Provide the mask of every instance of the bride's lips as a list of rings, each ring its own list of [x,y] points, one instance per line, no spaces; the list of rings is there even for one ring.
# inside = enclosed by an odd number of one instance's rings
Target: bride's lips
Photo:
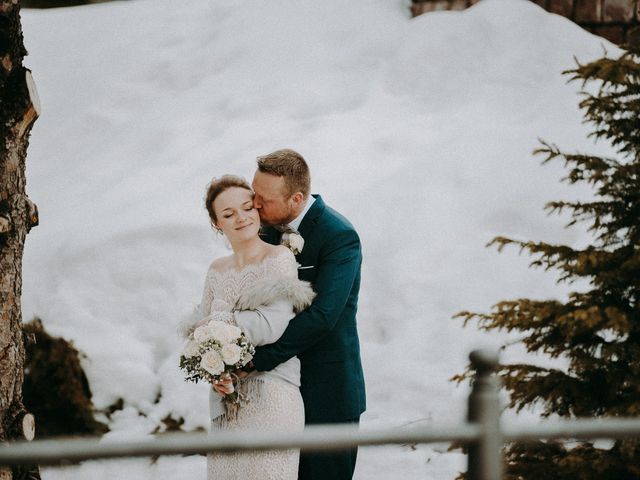
[[[242,230],[243,229],[253,224],[251,223],[249,223],[240,227],[235,228],[236,231]]]

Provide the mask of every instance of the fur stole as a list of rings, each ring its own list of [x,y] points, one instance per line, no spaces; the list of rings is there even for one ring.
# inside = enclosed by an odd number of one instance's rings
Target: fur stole
[[[302,311],[310,305],[316,295],[309,282],[281,275],[275,275],[268,278],[260,279],[246,289],[237,301],[233,309],[234,311],[259,309],[259,307],[269,305],[279,300],[287,300],[291,302],[296,314]],[[179,322],[177,329],[182,338],[188,338],[198,324],[203,321],[200,310],[197,306],[190,314],[184,315]]]
[[[270,277],[258,280],[243,291],[236,303],[234,310],[255,310],[264,305],[269,305],[279,300],[287,300],[291,302],[296,313],[300,312],[309,306],[315,297],[315,293],[312,288],[310,283],[296,278],[287,277],[280,275]]]

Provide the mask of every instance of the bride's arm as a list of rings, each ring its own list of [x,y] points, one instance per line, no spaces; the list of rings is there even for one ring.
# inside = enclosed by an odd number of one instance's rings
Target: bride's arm
[[[211,285],[210,272],[208,270],[204,285],[201,301],[197,309],[201,319],[207,317],[211,312],[211,305],[213,301],[213,290]]]
[[[254,310],[243,310],[235,312],[235,319],[237,324],[245,334],[251,343],[257,346],[269,344],[275,342],[282,334],[286,328],[289,322],[294,316],[293,307],[291,301],[284,300],[278,300],[268,305],[262,305]]]
[[[205,279],[202,295],[200,303],[191,314],[186,316],[180,323],[178,329],[181,334],[186,339],[192,331],[198,326],[203,323],[206,318],[211,314],[211,306],[213,299],[213,292],[211,286],[210,272],[211,268],[210,266]]]
[[[273,259],[269,277],[256,282],[243,293],[238,301],[239,311],[236,312],[236,322],[255,346],[259,346],[273,343],[280,338],[297,311],[306,308],[313,298],[314,293],[309,283],[298,280],[297,275],[297,265],[294,255],[286,249]]]

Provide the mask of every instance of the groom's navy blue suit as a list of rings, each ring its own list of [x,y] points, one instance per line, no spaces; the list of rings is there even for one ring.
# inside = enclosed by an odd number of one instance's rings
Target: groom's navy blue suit
[[[257,348],[253,361],[258,371],[267,371],[297,354],[301,362],[301,388],[307,424],[357,422],[365,407],[365,390],[356,323],[356,315],[362,257],[358,234],[348,220],[325,204],[320,196],[315,196],[315,201],[300,223],[299,231],[305,241],[303,251],[295,257],[300,265],[299,279],[311,282],[317,295],[312,304],[293,319],[279,340],[272,344]],[[328,455],[302,454],[300,464],[300,479],[309,480],[327,479],[338,480],[351,478],[355,464],[356,450]],[[279,240],[279,232],[272,228],[266,228],[264,240],[276,244]]]

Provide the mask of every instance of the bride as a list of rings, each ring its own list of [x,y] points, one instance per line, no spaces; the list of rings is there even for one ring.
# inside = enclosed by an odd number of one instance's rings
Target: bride
[[[231,255],[214,260],[207,273],[199,312],[200,324],[216,318],[237,324],[255,346],[272,343],[279,338],[294,315],[308,306],[315,295],[308,283],[298,280],[296,260],[292,252],[284,246],[271,245],[259,239],[260,217],[253,204],[253,191],[243,178],[231,175],[226,175],[212,181],[207,189],[206,206],[213,227],[227,238],[233,251]],[[235,388],[244,400],[236,411],[227,407],[219,393],[229,391],[232,387],[228,384],[215,386],[210,392],[211,434],[222,435],[228,430],[241,431],[301,431],[304,427],[304,409],[300,391],[300,362],[294,357],[268,372],[254,372],[239,381]],[[226,454],[216,453],[207,456],[208,479],[296,479],[298,475],[299,450],[289,450]],[[268,307],[269,315],[262,313]]]

